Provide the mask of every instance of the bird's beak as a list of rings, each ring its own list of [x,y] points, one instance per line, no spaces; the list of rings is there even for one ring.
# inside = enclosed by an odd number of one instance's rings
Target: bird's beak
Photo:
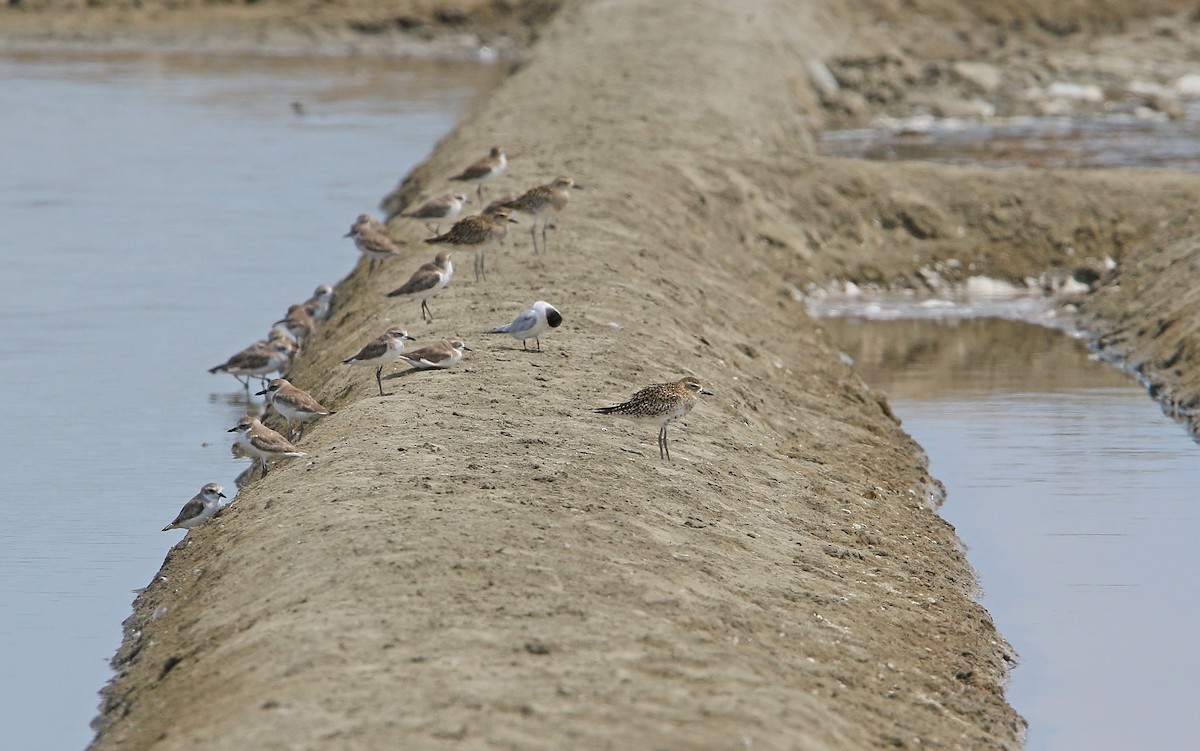
[[[403,339],[406,339],[410,341],[416,341],[416,338],[408,335],[404,335]]]
[[[235,432],[237,431],[237,427],[236,426],[232,428],[228,430],[226,431],[228,432]]]
[[[705,389],[701,389],[699,393],[703,395],[714,395],[714,393]]]
[[[510,216],[508,220],[510,224],[511,223],[519,223],[516,219]]]
[[[218,496],[221,498],[227,498],[227,496],[222,492],[218,492]]]
[[[351,231],[342,236],[345,238],[348,238],[352,236],[354,234],[353,231]]]
[[[579,190],[585,190],[584,186],[581,185],[577,183],[570,186],[574,189]]]
[[[268,393],[269,389],[265,389],[255,394],[256,395],[264,395]]]
[[[463,349],[467,351],[474,351],[473,349],[468,346],[464,344]]]

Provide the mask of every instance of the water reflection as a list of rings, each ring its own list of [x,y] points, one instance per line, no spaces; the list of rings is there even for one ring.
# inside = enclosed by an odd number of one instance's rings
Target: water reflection
[[[1200,482],[1200,464],[1185,431],[1160,413],[1143,389],[1108,366],[1089,360],[1083,346],[1063,334],[1024,323],[995,320],[870,322],[828,319],[821,323],[855,362],[869,385],[888,394],[893,410],[930,455],[932,473],[946,484],[948,497],[940,512],[958,529],[981,580],[984,604],[1022,658],[1007,691],[1010,702],[1029,720],[1028,749],[1039,751],[1193,747],[1200,723],[1192,709],[1191,678],[1200,666],[1189,628],[1200,616],[1200,604],[1180,588],[1200,567],[1200,555],[1193,543],[1200,531],[1193,490]]]
[[[354,215],[369,210],[446,133],[479,89],[491,86],[500,72],[475,65],[394,60],[250,58],[158,55],[30,56],[0,58],[0,219],[5,290],[0,299],[0,346],[8,430],[0,431],[7,505],[0,538],[0,629],[5,658],[0,677],[0,749],[82,748],[92,735],[88,727],[134,591],[148,582],[180,534],[159,532],[205,481],[228,487],[249,462],[231,456],[228,430],[253,402],[234,378],[205,371],[265,332],[294,303],[306,300],[318,283],[333,283],[350,271],[360,255],[342,236]]]

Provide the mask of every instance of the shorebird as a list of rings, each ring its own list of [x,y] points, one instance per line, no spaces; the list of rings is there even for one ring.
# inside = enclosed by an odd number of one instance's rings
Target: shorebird
[[[313,318],[315,322],[320,323],[328,319],[333,295],[333,288],[327,284],[322,284],[317,287],[312,296],[304,305],[305,311]]]
[[[352,237],[358,250],[370,260],[369,270],[374,270],[377,261],[381,261],[402,255],[401,247],[405,244],[392,239],[385,226],[374,217],[367,214],[361,214],[344,237]]]
[[[477,197],[482,201],[482,183],[503,173],[507,166],[507,159],[501,147],[493,145],[488,156],[480,159],[470,165],[461,172],[448,179],[458,181],[473,181],[477,183]]]
[[[250,377],[257,377],[264,381],[267,374],[284,372],[297,345],[280,329],[278,334],[272,334],[268,340],[256,342],[228,359],[225,363],[209,369],[210,373],[226,372],[232,375],[248,389]]]
[[[555,328],[561,325],[563,319],[561,314],[555,307],[544,301],[537,301],[528,309],[519,314],[509,323],[483,332],[487,334],[507,333],[514,338],[522,341],[523,349],[527,349],[526,340],[530,338],[536,339],[537,351],[541,352],[539,335],[549,328]]]
[[[487,212],[467,217],[456,222],[447,233],[425,240],[429,244],[449,244],[459,246],[472,246],[476,248],[474,269],[476,280],[486,279],[484,264],[484,246],[489,243],[499,243],[507,235],[507,223],[516,222],[512,217],[512,212],[509,208],[500,207]]]
[[[292,384],[284,378],[271,379],[265,389],[255,394],[265,397],[266,402],[274,408],[287,422],[290,440],[294,440],[298,437],[293,427],[293,422],[296,423],[301,434],[305,423],[318,417],[333,414],[308,393]]]
[[[454,272],[449,251],[442,251],[436,255],[434,261],[424,264],[400,287],[387,294],[388,297],[401,297],[420,300],[423,319],[428,315],[428,321],[432,322],[433,318],[427,304],[428,299],[438,294],[449,282]]]
[[[670,423],[688,414],[698,400],[698,395],[712,395],[711,391],[705,390],[696,378],[689,376],[675,382],[650,385],[640,390],[624,403],[596,409],[595,413],[616,415],[639,421],[656,423],[660,425],[658,440],[660,451],[660,458],[671,459],[667,445],[667,428]]]
[[[416,219],[437,220],[452,220],[459,216],[465,204],[470,203],[469,199],[462,193],[449,192],[441,196],[431,199],[413,211],[399,214],[403,217]],[[440,223],[432,224],[427,221],[424,225],[436,235],[440,232]]]
[[[284,436],[264,425],[257,418],[247,415],[239,420],[237,424],[226,432],[237,433],[235,442],[245,454],[261,464],[263,477],[267,476],[268,462],[272,459],[308,456],[288,441]]]
[[[542,252],[546,250],[546,227],[550,211],[557,213],[564,209],[569,201],[569,189],[581,189],[570,176],[560,176],[550,183],[532,188],[513,200],[504,205],[518,213],[530,215],[533,219],[531,233],[535,253],[538,252],[535,231],[540,218],[542,223]]]
[[[180,528],[189,529],[198,526],[216,514],[220,507],[219,500],[226,497],[223,492],[223,487],[214,482],[204,484],[197,494],[184,505],[174,521],[164,527],[162,531]]]
[[[275,322],[274,326],[282,326],[298,344],[302,344],[316,330],[316,322],[306,309],[306,304],[294,304],[289,307],[285,317]]]
[[[452,367],[462,360],[465,350],[471,350],[462,339],[452,338],[399,355],[399,359],[404,360],[415,370],[438,369],[444,369]]]
[[[385,365],[398,359],[404,349],[404,340],[414,340],[403,328],[394,327],[389,329],[371,342],[366,345],[355,355],[343,361],[344,364],[360,366],[376,366],[376,375],[380,396],[384,396],[381,381],[381,374]]]
[[[490,202],[480,213],[488,214],[492,213],[496,209],[504,207],[511,202],[519,198],[522,194],[516,191],[511,191]]]

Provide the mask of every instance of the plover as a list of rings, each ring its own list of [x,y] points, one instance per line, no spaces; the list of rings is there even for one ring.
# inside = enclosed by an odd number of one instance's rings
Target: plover
[[[542,252],[546,250],[546,228],[551,210],[557,213],[563,210],[569,201],[570,189],[581,189],[570,176],[560,176],[550,183],[533,188],[504,205],[520,214],[532,216],[531,236],[534,246],[534,252],[538,252],[535,230],[539,219],[542,223]]]
[[[405,340],[414,340],[403,328],[394,327],[389,329],[364,347],[355,355],[343,361],[344,364],[360,366],[376,366],[376,375],[380,396],[384,396],[381,381],[381,374],[383,369],[387,364],[395,361],[403,351]]]
[[[302,434],[304,423],[333,413],[322,405],[312,396],[283,378],[271,379],[265,389],[255,394],[265,397],[266,402],[287,421],[290,439],[295,440],[298,436],[293,427],[294,421]]]
[[[386,227],[373,216],[366,214],[361,214],[344,237],[352,237],[358,250],[369,259],[369,270],[373,270],[378,262],[401,255],[404,243],[394,240],[387,231]]]
[[[437,220],[452,220],[459,216],[465,204],[471,203],[465,194],[450,192],[428,201],[413,211],[399,214],[403,217],[416,219]],[[433,224],[427,221],[425,226],[431,230],[436,236],[440,231],[440,223]]]
[[[428,321],[432,322],[433,318],[427,304],[428,299],[438,294],[449,282],[454,272],[449,251],[441,251],[432,262],[424,264],[400,287],[388,293],[387,297],[402,297],[420,300],[423,319],[428,315]]]
[[[670,423],[686,415],[694,406],[698,400],[699,395],[712,395],[711,391],[705,390],[696,378],[689,376],[675,382],[650,385],[638,391],[626,402],[612,406],[599,408],[593,411],[602,414],[612,414],[644,422],[656,423],[660,425],[658,440],[660,451],[660,458],[671,459],[667,445],[667,428]]]
[[[221,499],[226,497],[223,492],[223,487],[213,481],[204,485],[197,494],[185,504],[173,522],[164,527],[162,531],[180,528],[189,529],[198,526],[216,514],[220,507],[219,503]]]
[[[541,352],[539,335],[549,328],[555,328],[561,325],[563,319],[561,313],[555,307],[544,301],[537,301],[528,309],[519,314],[509,323],[483,332],[487,334],[508,333],[514,338],[522,341],[523,349],[526,349],[526,340],[530,338],[535,339],[537,351]]]
[[[235,442],[245,454],[260,463],[264,478],[268,470],[268,462],[272,459],[308,456],[294,446],[282,435],[261,423],[257,418],[247,415],[226,432],[237,433]]]
[[[507,166],[507,158],[500,146],[493,146],[488,156],[478,160],[459,173],[449,178],[456,181],[473,181],[477,183],[477,197],[482,201],[482,183],[503,173]]]
[[[298,344],[303,344],[316,328],[316,322],[306,309],[306,304],[294,304],[289,307],[285,317],[275,322],[274,326],[282,326]]]
[[[271,373],[280,373],[285,371],[295,350],[295,344],[280,330],[281,339],[273,337],[269,340],[256,342],[228,359],[225,363],[209,369],[210,373],[226,372],[232,375],[248,389],[250,377],[257,377],[263,380]]]
[[[462,339],[452,338],[405,353],[399,355],[399,359],[404,360],[415,370],[436,369],[444,369],[452,367],[462,360],[465,351],[472,351]]]
[[[488,243],[499,243],[507,235],[507,224],[517,222],[512,217],[512,212],[509,208],[500,207],[487,212],[467,217],[456,222],[447,233],[425,240],[430,244],[449,244],[459,246],[471,246],[476,248],[474,269],[476,280],[486,279],[484,267],[484,246]]]
[[[330,311],[333,294],[333,288],[327,284],[322,284],[317,287],[313,294],[305,304],[305,310],[317,323],[321,323],[328,319]]]

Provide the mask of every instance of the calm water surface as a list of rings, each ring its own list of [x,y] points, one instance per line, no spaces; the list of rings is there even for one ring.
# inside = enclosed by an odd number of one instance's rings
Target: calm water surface
[[[827,319],[822,322],[873,388],[886,392],[897,417],[931,457],[931,473],[945,483],[949,495],[940,513],[957,528],[982,583],[982,602],[1022,658],[1007,691],[1010,702],[1029,721],[1028,748],[1032,751],[1193,749],[1200,734],[1200,717],[1194,708],[1200,656],[1193,633],[1200,616],[1194,581],[1200,569],[1200,519],[1195,490],[1200,484],[1199,451],[1182,427],[1165,417],[1139,386],[1110,367],[1089,360],[1083,346],[1061,333],[1024,323],[994,319],[874,321]]]
[[[234,478],[248,462],[230,457],[228,429],[242,412],[234,379],[205,371],[255,339],[320,283],[337,283],[359,258],[344,234],[356,214],[370,210],[463,114],[477,92],[497,79],[498,70],[467,64],[351,60],[207,59],[158,56],[0,58],[0,227],[4,293],[0,297],[0,379],[7,402],[0,444],[5,519],[0,542],[0,749],[71,749],[86,746],[98,700],[135,589],[148,583],[182,531],[159,532],[204,482],[218,481],[232,494]]]

